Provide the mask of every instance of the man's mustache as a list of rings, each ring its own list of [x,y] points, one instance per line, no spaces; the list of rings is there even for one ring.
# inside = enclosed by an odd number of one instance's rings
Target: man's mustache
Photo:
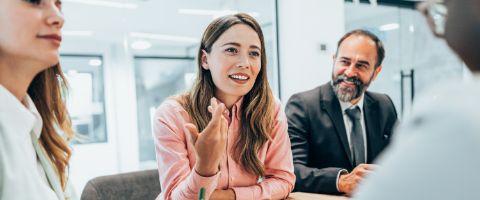
[[[335,79],[333,84],[336,85],[342,82],[347,81],[354,83],[355,86],[359,86],[363,85],[362,81],[359,80],[356,76],[350,77],[348,77],[344,75],[341,75],[336,78],[338,79]]]

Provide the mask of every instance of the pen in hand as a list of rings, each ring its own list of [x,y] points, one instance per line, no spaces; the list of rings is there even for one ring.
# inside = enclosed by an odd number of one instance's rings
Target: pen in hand
[[[202,187],[200,190],[199,195],[199,200],[205,200],[205,196],[204,198],[205,194],[205,188]]]

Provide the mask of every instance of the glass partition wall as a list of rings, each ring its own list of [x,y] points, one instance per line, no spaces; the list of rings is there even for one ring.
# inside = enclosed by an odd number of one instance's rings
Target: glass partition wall
[[[417,11],[411,8],[406,8],[394,6],[387,6],[383,5],[373,6],[367,3],[359,3],[345,2],[345,19],[346,31],[362,28],[369,30],[376,34],[384,43],[386,54],[381,73],[371,85],[370,90],[386,93],[391,97],[396,107],[399,114],[408,112],[414,97],[430,86],[432,86],[439,81],[447,79],[462,79],[465,68],[463,64],[448,47],[445,41],[434,37],[429,28],[423,16]]]
[[[76,144],[101,143],[107,142],[107,134],[105,116],[105,110],[103,76],[103,60],[102,56],[88,55],[61,55],[61,65],[69,85],[69,89],[67,102],[67,106],[71,119],[74,130],[78,135],[77,140],[72,141]]]
[[[191,57],[135,57],[135,73],[136,87],[138,132],[139,142],[139,158],[143,168],[156,168],[154,145],[152,138],[153,126],[152,122],[156,108],[167,98],[172,95],[183,93],[191,84],[196,74],[195,59]]]

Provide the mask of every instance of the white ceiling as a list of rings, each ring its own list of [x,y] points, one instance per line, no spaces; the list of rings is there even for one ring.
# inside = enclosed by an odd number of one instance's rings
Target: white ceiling
[[[101,0],[111,2],[130,3],[138,5],[137,9],[119,8],[93,5],[89,5],[72,1],[64,0],[63,7],[66,22],[63,31],[90,31],[94,34],[91,36],[72,36],[64,33],[65,42],[70,44],[77,43],[93,42],[100,43],[122,43],[127,37],[130,42],[137,38],[128,37],[130,32],[137,32],[157,34],[187,37],[200,39],[202,33],[206,27],[212,20],[213,16],[179,14],[178,9],[222,10],[226,9],[252,13],[259,13],[257,19],[261,24],[270,23],[274,18],[274,0],[179,0],[168,1],[164,0]],[[179,42],[163,40],[146,39],[154,44],[154,47],[190,46],[194,44],[186,42]],[[85,1],[94,1],[92,0],[82,0]]]

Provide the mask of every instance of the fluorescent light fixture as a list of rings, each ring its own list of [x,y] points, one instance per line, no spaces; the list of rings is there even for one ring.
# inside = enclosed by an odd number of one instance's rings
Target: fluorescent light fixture
[[[386,31],[395,30],[399,28],[399,24],[397,23],[389,23],[391,24],[386,24],[379,27],[379,30],[382,31]]]
[[[169,35],[159,34],[146,33],[138,32],[130,32],[129,34],[130,36],[139,38],[148,39],[163,40],[179,42],[192,43],[198,43],[199,41],[199,39],[190,37],[178,36]]]
[[[179,9],[178,12],[180,14],[200,15],[204,15],[211,16],[214,18],[216,18],[227,15],[239,13],[235,10],[227,10],[229,9],[223,10],[212,10],[194,9]],[[247,12],[247,14],[252,15],[250,16],[256,17],[260,16],[260,14],[255,12]]]
[[[179,14],[183,14],[198,15],[214,15],[220,11],[214,10],[207,10],[191,9],[179,9],[178,12]]]
[[[110,7],[115,8],[119,8],[134,9],[138,8],[138,4],[119,2],[103,0],[64,0],[64,2],[70,2],[84,4],[98,6]]]
[[[94,66],[96,67],[101,65],[102,63],[103,62],[99,59],[90,59],[89,61],[89,65]]]
[[[138,50],[144,50],[148,49],[153,45],[150,42],[142,40],[137,40],[139,41],[136,41],[131,44],[131,48]]]
[[[410,25],[409,27],[409,31],[413,33],[414,31],[415,33],[415,29],[414,25]]]
[[[75,31],[67,30],[63,30],[62,33],[62,35],[67,36],[73,36],[84,37],[88,37],[93,35],[93,32],[91,31]]]

